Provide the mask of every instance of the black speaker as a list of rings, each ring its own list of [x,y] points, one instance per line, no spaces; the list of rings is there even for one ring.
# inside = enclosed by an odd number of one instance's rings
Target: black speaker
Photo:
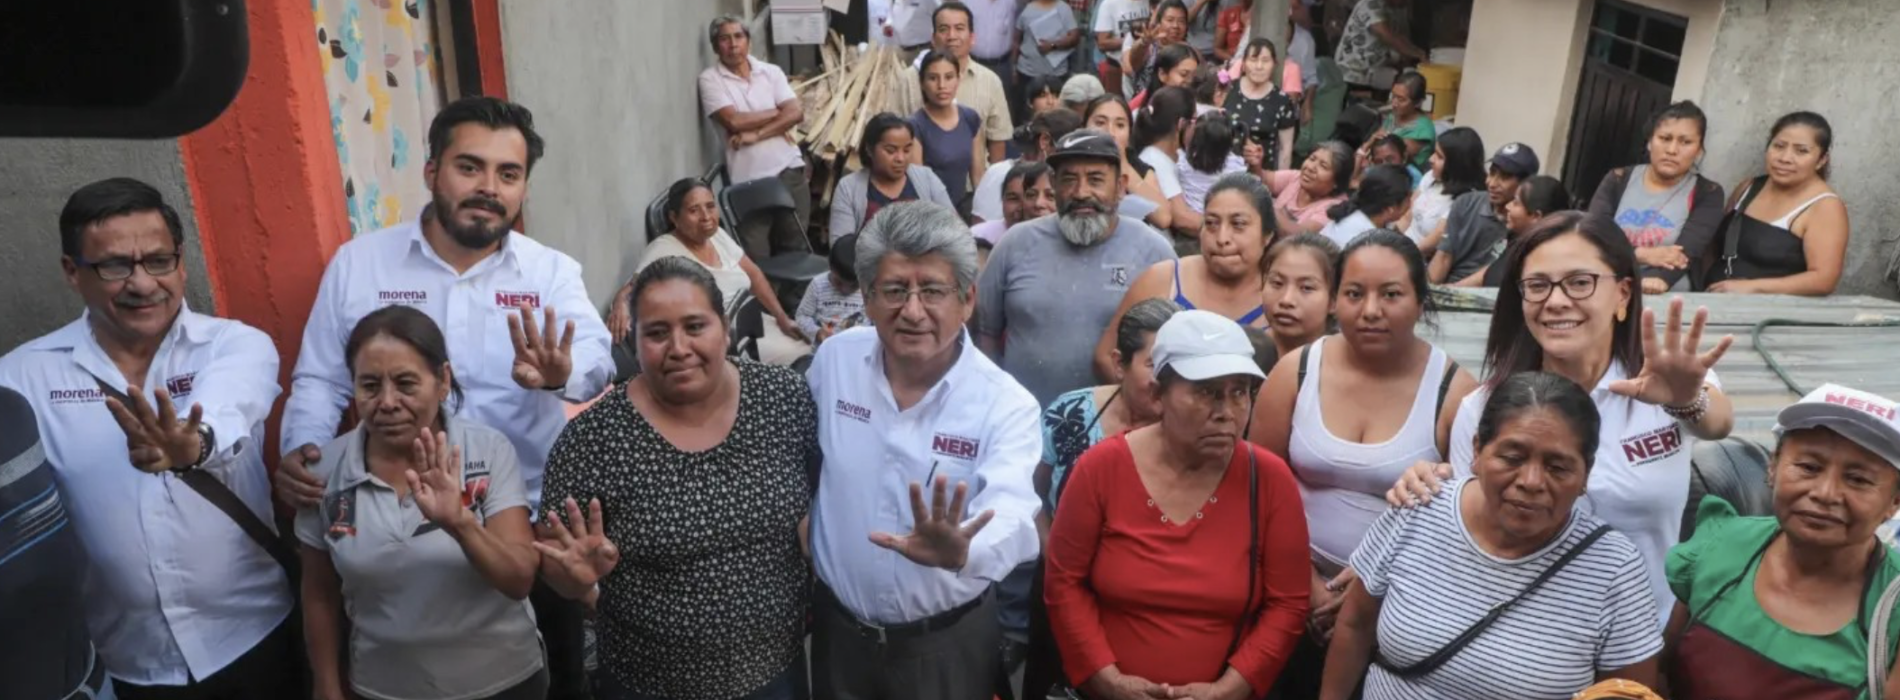
[[[0,137],[54,137],[170,138],[185,134],[211,122],[233,101],[244,79],[249,56],[245,3],[241,0],[0,0]]]

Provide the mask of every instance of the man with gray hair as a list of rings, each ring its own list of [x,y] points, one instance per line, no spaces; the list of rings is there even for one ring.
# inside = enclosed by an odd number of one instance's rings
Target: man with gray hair
[[[820,347],[807,375],[818,408],[819,441],[824,458],[810,520],[810,549],[819,584],[814,595],[813,696],[835,700],[989,700],[1000,674],[998,613],[989,589],[1018,565],[1034,559],[1040,546],[1033,519],[1039,507],[1031,481],[1040,450],[1039,406],[1030,394],[974,347],[963,329],[972,312],[977,265],[975,240],[955,211],[930,202],[888,204],[858,235],[856,268],[872,325],[839,332]]]
[[[1060,139],[1046,161],[1053,168],[1057,214],[1027,221],[1012,227],[997,245],[979,282],[975,332],[978,345],[1045,405],[1064,392],[1098,384],[1093,372],[1092,351],[1135,276],[1152,264],[1176,257],[1169,240],[1140,221],[1117,213],[1122,196],[1121,151],[1111,136],[1096,129],[1077,130]]]
[[[741,20],[728,14],[712,21],[708,35],[719,62],[703,71],[697,80],[702,109],[726,134],[725,162],[731,183],[777,177],[789,189],[796,214],[771,220],[730,222],[749,258],[761,262],[780,252],[808,249],[803,239],[811,210],[810,183],[800,150],[787,134],[803,120],[802,106],[781,68],[751,56],[749,31]]]

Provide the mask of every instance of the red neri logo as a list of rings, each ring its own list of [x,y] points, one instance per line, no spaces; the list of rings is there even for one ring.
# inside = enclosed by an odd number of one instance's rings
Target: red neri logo
[[[1620,443],[1626,461],[1635,466],[1663,459],[1677,453],[1682,447],[1681,433],[1678,424],[1672,423],[1665,427],[1642,434],[1626,438]]]
[[[933,437],[932,448],[933,453],[944,456],[967,460],[975,459],[978,451],[979,443],[976,439],[944,433],[938,433]]]
[[[519,292],[497,291],[495,295],[495,302],[498,307],[512,309],[525,305],[531,308],[541,308],[540,300],[538,292]]]
[[[186,396],[191,393],[195,377],[195,371],[167,379],[166,384],[167,392],[174,398]]]
[[[1883,404],[1868,400],[1863,397],[1836,393],[1830,393],[1825,396],[1826,403],[1841,405],[1851,409],[1862,411],[1889,421],[1894,421],[1896,417],[1896,408],[1891,404]]]

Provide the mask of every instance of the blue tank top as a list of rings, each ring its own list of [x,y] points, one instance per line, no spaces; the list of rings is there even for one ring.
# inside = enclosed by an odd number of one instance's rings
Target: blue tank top
[[[1183,293],[1180,280],[1180,262],[1177,258],[1174,262],[1174,291],[1173,300],[1184,310],[1193,310],[1197,308]],[[1242,326],[1249,326],[1264,315],[1264,306],[1257,306],[1252,310],[1234,321]]]

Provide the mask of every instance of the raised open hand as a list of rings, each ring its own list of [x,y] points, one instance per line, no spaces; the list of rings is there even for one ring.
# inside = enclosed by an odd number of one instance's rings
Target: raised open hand
[[[538,326],[530,306],[523,304],[518,307],[518,315],[509,317],[509,330],[515,353],[512,375],[518,386],[533,390],[537,390],[565,386],[572,369],[572,344],[576,325],[571,320],[566,323],[564,332],[556,336],[556,311],[551,307],[543,307],[544,323]]]
[[[872,533],[869,538],[874,544],[897,552],[919,565],[957,571],[966,563],[970,542],[993,518],[995,512],[985,510],[965,525],[961,523],[968,492],[968,483],[959,482],[955,488],[954,497],[946,504],[949,477],[938,476],[933,485],[931,502],[927,511],[922,496],[922,485],[915,483],[910,484],[909,493],[914,519],[913,532],[907,536],[880,532]]]
[[[620,556],[616,546],[605,536],[602,509],[599,499],[590,500],[588,514],[584,520],[579,505],[571,496],[564,502],[567,520],[564,524],[560,513],[549,512],[540,525],[539,539],[533,545],[542,554],[542,574],[557,591],[569,599],[579,599],[617,566]]]
[[[125,392],[131,406],[112,397],[106,398],[106,405],[126,436],[129,458],[135,467],[147,473],[158,473],[198,462],[203,446],[203,436],[200,431],[203,411],[200,405],[192,404],[187,421],[180,422],[169,394],[163,387],[155,391],[156,411],[144,399],[142,390],[130,385]]]
[[[462,455],[460,446],[450,446],[446,432],[436,432],[425,427],[414,443],[414,461],[420,470],[407,470],[404,475],[412,496],[426,519],[449,530],[462,525],[473,517],[468,507],[462,477]]]
[[[1636,377],[1613,382],[1609,387],[1612,392],[1654,405],[1679,407],[1691,405],[1697,401],[1709,371],[1733,344],[1733,336],[1725,335],[1706,353],[1699,350],[1708,315],[1707,308],[1698,308],[1686,335],[1682,330],[1683,298],[1675,297],[1670,302],[1667,321],[1662,339],[1658,341],[1653,310],[1644,309],[1642,321],[1642,343],[1644,354],[1644,367]]]

